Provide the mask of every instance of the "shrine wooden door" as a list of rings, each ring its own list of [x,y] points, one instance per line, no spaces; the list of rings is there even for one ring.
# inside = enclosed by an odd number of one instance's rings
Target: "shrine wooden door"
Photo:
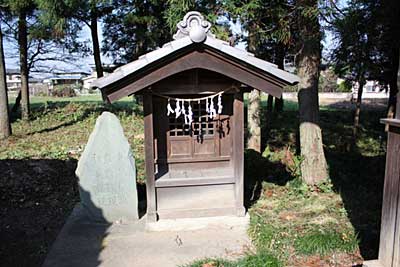
[[[185,123],[183,116],[176,118],[174,114],[167,116],[166,112],[167,100],[159,97],[154,97],[154,127],[156,143],[156,158],[161,161],[174,162],[186,162],[218,159],[221,158],[230,158],[232,148],[231,131],[231,125],[232,107],[233,99],[232,95],[223,95],[223,112],[215,118],[210,118],[206,111],[206,103],[203,101],[191,103],[193,114],[193,122],[189,125]],[[172,100],[171,105],[174,110],[175,104]],[[190,96],[185,97],[190,99]]]

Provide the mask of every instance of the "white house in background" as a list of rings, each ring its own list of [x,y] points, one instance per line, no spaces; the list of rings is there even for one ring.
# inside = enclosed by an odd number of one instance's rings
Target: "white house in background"
[[[386,90],[380,85],[378,81],[368,80],[363,87],[362,98],[388,98],[389,96],[389,86],[387,90]],[[355,82],[354,81],[352,88],[353,99],[354,98],[356,98],[358,93],[359,84]]]
[[[6,72],[6,77],[7,89],[11,91],[16,91],[20,89],[21,87],[21,78],[20,71],[17,69],[7,69]]]
[[[22,81],[21,80],[21,75],[19,70],[17,69],[7,69],[6,72],[6,77],[7,89],[11,95],[18,94],[19,90],[20,90]],[[43,90],[43,84],[41,83],[41,79],[38,79],[31,76],[29,76],[29,90],[31,95],[34,95],[39,92]]]
[[[85,77],[82,80],[83,84],[82,88],[88,90],[92,88],[92,82],[97,79],[97,74],[96,70],[95,65],[91,65],[92,72],[91,73],[89,76]],[[104,76],[106,76],[113,72],[113,71],[117,66],[118,65],[110,64],[103,64],[103,72]]]
[[[89,75],[89,73],[83,72],[65,72],[63,73],[55,73],[51,76],[43,80],[43,84],[44,83],[48,84],[49,90],[53,90],[55,86],[71,86],[76,87],[76,89],[81,88],[83,83],[82,80]]]

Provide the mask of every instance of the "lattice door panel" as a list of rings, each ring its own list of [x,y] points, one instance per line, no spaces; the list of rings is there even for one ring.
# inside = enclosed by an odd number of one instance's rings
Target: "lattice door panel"
[[[169,119],[169,137],[180,136],[214,136],[215,132],[216,121],[209,117],[206,111],[206,103],[203,101],[199,102],[191,103],[193,115],[193,122],[189,125],[185,124],[184,118],[182,115],[176,118],[172,114]],[[188,106],[189,105],[185,104],[185,110],[188,111]],[[171,108],[175,109],[175,104],[171,104]]]

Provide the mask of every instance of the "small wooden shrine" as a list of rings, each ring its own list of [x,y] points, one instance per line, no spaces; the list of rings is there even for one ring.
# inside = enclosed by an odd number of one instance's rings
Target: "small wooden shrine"
[[[147,217],[151,222],[161,218],[196,217],[234,214],[241,216],[245,215],[243,185],[244,181],[243,166],[244,144],[243,136],[244,120],[243,92],[255,88],[276,97],[280,97],[284,86],[298,83],[298,77],[279,69],[275,65],[255,57],[247,52],[231,46],[226,42],[216,39],[210,32],[211,25],[199,12],[188,12],[178,25],[174,40],[132,62],[117,69],[111,74],[96,81],[95,85],[100,88],[105,99],[110,102],[132,94],[142,94],[144,109],[146,179],[147,193]]]

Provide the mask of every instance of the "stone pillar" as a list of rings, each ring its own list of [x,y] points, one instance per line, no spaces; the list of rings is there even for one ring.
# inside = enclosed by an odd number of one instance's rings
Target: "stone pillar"
[[[118,221],[122,222],[138,220],[138,204],[136,182],[136,176],[135,161],[129,144],[124,135],[122,127],[117,117],[113,114],[109,112],[105,112],[97,119],[95,127],[89,138],[88,142],[78,163],[76,174],[79,180],[79,186],[81,202],[90,220],[111,223]]]

